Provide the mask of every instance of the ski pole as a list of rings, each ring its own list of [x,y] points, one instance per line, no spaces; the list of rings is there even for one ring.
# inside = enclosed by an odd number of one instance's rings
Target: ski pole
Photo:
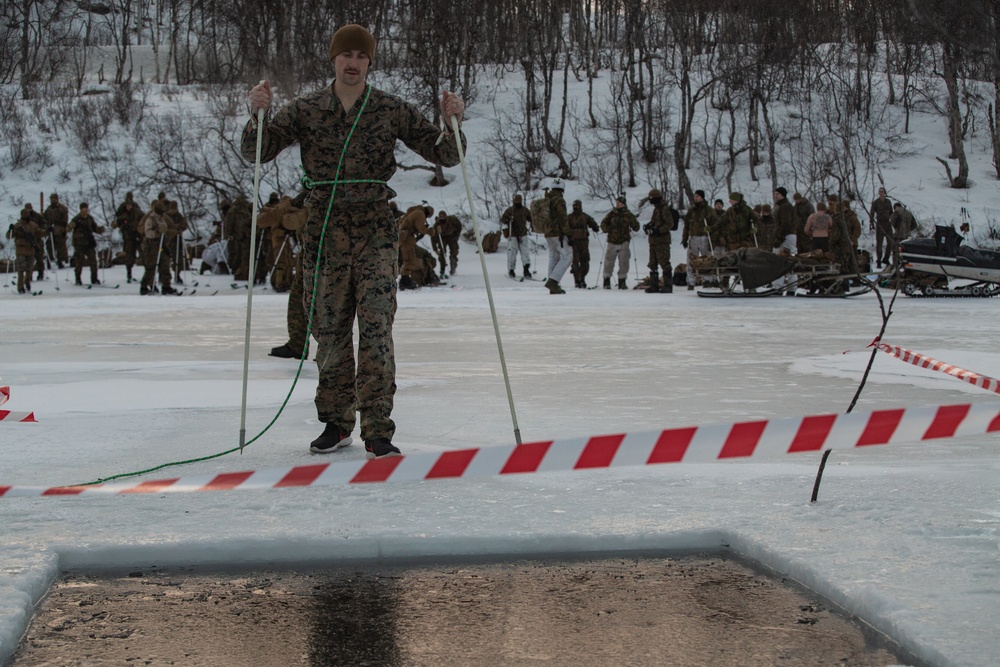
[[[156,283],[159,268],[159,264],[162,254],[163,243],[165,234],[161,231],[159,240],[157,253],[152,272],[152,281],[150,291],[151,292],[155,293]],[[161,286],[161,292],[162,290],[162,284]]]
[[[271,270],[270,270],[266,279],[265,284],[271,284],[271,279],[275,270],[276,270],[284,249],[288,241],[288,235],[286,234],[283,239],[282,243],[276,256],[273,264]]]
[[[55,291],[61,291],[59,285],[59,278],[58,263],[57,263],[49,268],[54,272],[55,276]],[[54,257],[57,255],[55,245],[53,233],[50,228],[49,239],[51,244],[52,250],[52,254]]]
[[[252,307],[253,281],[256,271],[254,248],[256,240],[256,223],[259,207],[259,194],[261,170],[261,160],[264,114],[264,108],[257,108],[257,125],[253,197],[251,221],[251,245],[249,273],[248,277],[250,281],[247,297],[246,324],[245,329],[241,412],[239,438],[239,449],[241,454],[246,445],[246,417],[248,376]],[[263,79],[260,84],[264,84]]]
[[[497,316],[487,269],[484,251],[482,245],[480,232],[474,204],[473,195],[467,170],[464,152],[461,141],[457,117],[451,116],[450,120],[455,138],[472,219],[473,227],[487,293],[505,385],[512,418],[516,445],[522,444],[508,372],[506,364]]]
[[[605,253],[606,253],[605,246],[598,232],[597,236],[601,250],[599,265],[599,271],[596,272],[596,276],[594,288],[598,288],[604,271]]]

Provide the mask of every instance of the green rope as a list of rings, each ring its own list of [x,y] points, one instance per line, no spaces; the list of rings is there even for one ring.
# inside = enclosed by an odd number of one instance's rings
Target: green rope
[[[386,181],[363,179],[341,180],[339,178],[350,142],[367,105],[372,86],[367,85],[361,108],[355,118],[344,143],[333,180],[325,181],[314,181],[304,171],[300,181],[308,190],[318,186],[333,185],[329,199],[319,241],[313,278],[312,292],[307,320],[305,342],[291,387],[274,417],[258,434],[244,444],[244,448],[261,438],[276,422],[287,405],[300,377],[303,366],[308,354],[309,338],[312,330],[323,245],[338,185],[349,184],[378,184],[387,185]],[[80,484],[74,486],[90,486],[104,483],[118,479],[132,477],[160,470],[165,468],[210,460],[239,451],[240,446],[225,451],[203,457],[166,463],[143,470],[117,474]]]

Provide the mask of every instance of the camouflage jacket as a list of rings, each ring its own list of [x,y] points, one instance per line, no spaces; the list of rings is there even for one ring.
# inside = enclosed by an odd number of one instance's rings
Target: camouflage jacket
[[[164,239],[164,243],[176,236],[172,227],[170,219],[164,214],[157,213],[151,210],[143,217],[138,226],[140,234],[148,241],[154,241],[159,242],[161,234]]]
[[[144,216],[143,212],[134,201],[130,202],[127,201],[120,204],[116,212],[115,220],[112,224],[112,228],[116,228],[121,230],[123,234],[130,234],[134,236],[138,236],[138,231],[137,226]],[[131,209],[127,206],[131,203]]]
[[[95,233],[104,233],[104,227],[98,225],[92,216],[79,214],[70,221],[69,229],[72,233],[72,242],[74,247],[89,248],[96,248],[96,242]]]
[[[647,227],[649,231],[649,238],[650,242],[661,242],[665,241],[669,244],[671,241],[671,232],[673,228],[675,219],[673,216],[674,210],[664,202],[659,205],[654,205],[653,213]]]
[[[7,230],[6,238],[15,240],[15,255],[22,257],[31,257],[35,255],[37,247],[41,247],[39,240],[42,235],[42,231],[32,220],[22,217]]]
[[[452,215],[447,215],[443,221],[436,224],[435,227],[439,236],[446,242],[460,237],[463,230],[462,224],[456,216]]]
[[[504,233],[505,237],[523,238],[528,232],[528,226],[531,221],[530,209],[522,204],[516,204],[507,208],[502,215],[500,220]]]
[[[891,201],[887,198],[878,197],[872,202],[869,213],[873,219],[883,223],[888,223],[893,212],[893,206]]]
[[[571,238],[578,240],[589,238],[589,230],[595,232],[599,232],[600,228],[594,219],[589,215],[582,211],[578,212],[569,213],[567,220],[571,231]]]
[[[701,201],[692,205],[688,210],[684,216],[684,225],[682,235],[682,243],[686,243],[692,236],[706,236],[708,232],[708,228],[717,224],[717,217],[714,209],[705,201]]]
[[[640,228],[638,221],[635,216],[626,208],[616,208],[610,211],[603,219],[600,225],[600,229],[607,234],[607,243],[612,244],[620,244],[629,243],[631,236],[630,232],[638,232]]]
[[[901,207],[893,212],[891,218],[894,240],[905,240],[911,236],[916,227],[916,222],[914,217],[910,211]]]
[[[299,144],[302,165],[308,178],[316,182],[332,181],[371,180],[377,183],[349,183],[336,186],[336,200],[349,204],[385,201],[397,195],[387,184],[396,170],[395,148],[397,139],[428,161],[445,166],[455,166],[460,160],[454,137],[447,137],[438,144],[440,132],[413,104],[369,86],[366,95],[362,95],[349,112],[345,112],[331,84],[323,89],[297,97],[264,121],[261,158],[263,162],[271,161],[283,150],[295,143]],[[241,141],[241,156],[250,161],[255,160],[256,134],[255,120],[251,119],[245,126]],[[325,210],[333,185],[317,185],[310,194],[308,204],[314,211]],[[345,143],[363,104],[364,109],[345,152]],[[338,165],[344,152],[343,164],[338,175]]]
[[[778,247],[783,243],[786,236],[797,233],[797,222],[794,208],[787,199],[783,198],[775,204],[773,211],[773,217],[775,225],[772,241],[773,247]]]
[[[429,227],[426,223],[426,216],[423,207],[418,205],[409,208],[403,216],[398,221],[398,230],[400,241],[411,238],[416,239],[425,234],[436,236],[439,232],[433,227]]]
[[[69,220],[68,209],[65,205],[60,203],[56,204],[50,204],[44,211],[43,216],[49,228],[55,236],[65,236],[67,232],[67,228]]]
[[[742,200],[726,210],[722,217],[721,224],[721,234],[728,242],[731,248],[743,245],[752,246],[753,240],[755,217],[751,208]]]
[[[249,239],[251,232],[251,226],[252,207],[245,197],[239,196],[236,199],[227,210],[224,217],[224,234],[225,238],[235,239],[240,240]]]
[[[565,200],[561,191],[557,190],[550,190],[547,196],[549,202],[550,220],[551,222],[549,230],[545,235],[546,238],[569,237],[571,233],[568,221],[567,209]]]

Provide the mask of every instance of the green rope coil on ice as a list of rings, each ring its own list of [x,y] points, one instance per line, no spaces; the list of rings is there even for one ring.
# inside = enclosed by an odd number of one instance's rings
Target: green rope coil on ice
[[[367,85],[361,108],[355,118],[344,143],[333,180],[325,181],[315,181],[303,172],[300,182],[308,189],[327,185],[332,186],[319,241],[313,278],[312,293],[307,319],[306,340],[292,384],[286,396],[274,417],[258,434],[245,443],[244,448],[262,437],[276,422],[285,408],[298,382],[307,353],[315,309],[320,264],[325,237],[338,185],[355,184],[378,184],[387,185],[386,181],[362,179],[340,180],[339,178],[350,142],[367,105],[371,91],[371,86]],[[80,484],[75,486],[90,486],[130,477],[146,474],[170,467],[211,460],[239,451],[241,447],[235,447],[212,455],[167,463],[143,470],[117,474]]]

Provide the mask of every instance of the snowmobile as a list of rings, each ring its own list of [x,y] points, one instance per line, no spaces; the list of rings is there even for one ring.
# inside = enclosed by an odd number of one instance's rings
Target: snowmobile
[[[906,295],[914,297],[989,297],[1000,294],[1000,252],[976,249],[962,244],[964,238],[951,226],[935,226],[934,238],[914,238],[902,242],[899,249],[901,266],[900,275],[902,290]],[[956,285],[951,282],[957,280],[963,283]]]

